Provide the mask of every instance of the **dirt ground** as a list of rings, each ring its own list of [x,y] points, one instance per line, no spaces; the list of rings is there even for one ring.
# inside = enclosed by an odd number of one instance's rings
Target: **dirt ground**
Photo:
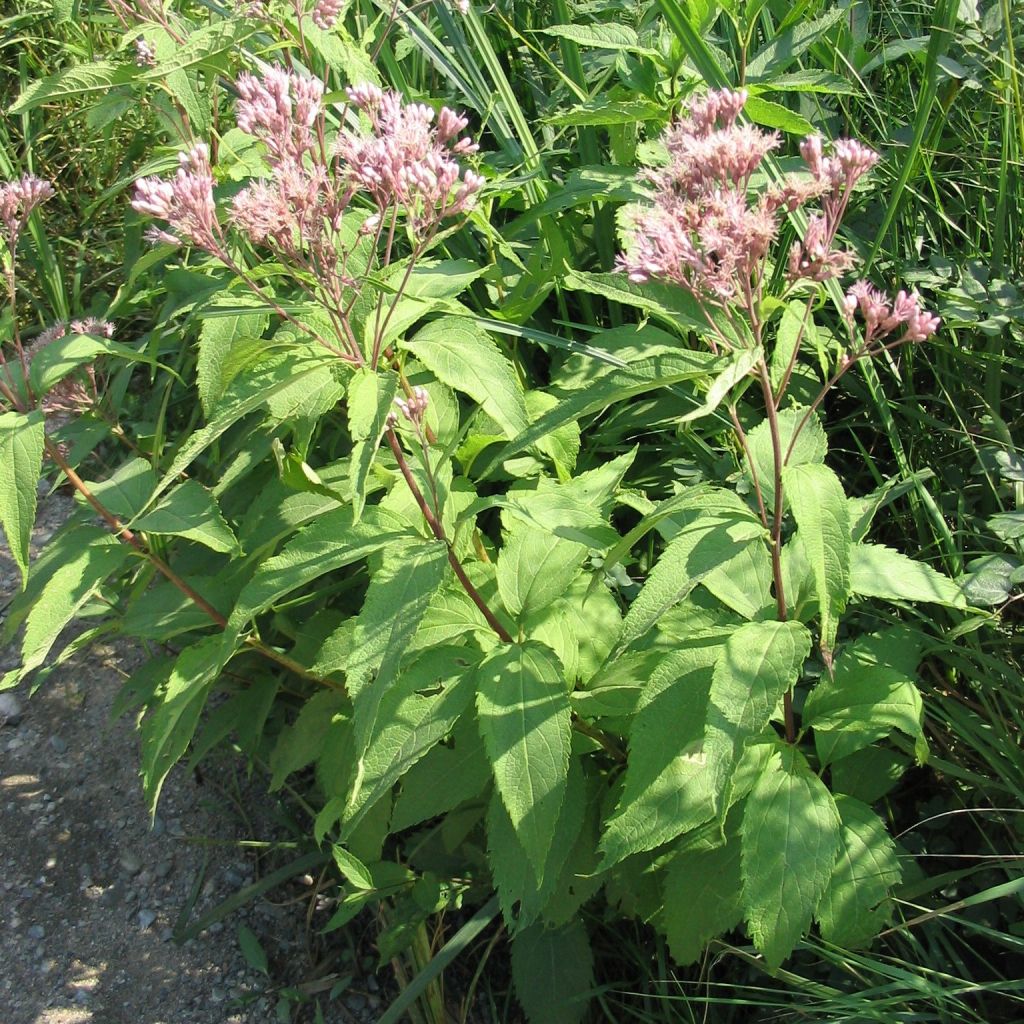
[[[169,776],[155,821],[151,824],[141,795],[137,734],[131,717],[112,721],[109,712],[124,675],[140,656],[132,648],[117,644],[96,646],[55,671],[31,697],[27,684],[0,697],[0,1024],[246,1024],[314,1020],[310,995],[339,985],[345,992],[324,1008],[324,1021],[369,1023],[379,1018],[382,999],[373,963],[349,942],[334,951],[327,967],[310,922],[314,894],[309,876],[260,898],[181,946],[171,933],[182,910],[194,899],[191,920],[258,878],[262,867],[242,840],[273,841],[282,837],[245,796],[243,767],[225,759],[200,779],[179,767]],[[66,516],[71,501],[58,495],[42,501],[35,543],[52,534]],[[5,547],[0,546],[0,617],[18,584],[17,571]],[[248,927],[269,957],[269,976],[260,970],[258,953],[243,954],[237,930]],[[285,981],[308,997],[278,1011]],[[0,650],[0,673],[16,664],[17,649]]]

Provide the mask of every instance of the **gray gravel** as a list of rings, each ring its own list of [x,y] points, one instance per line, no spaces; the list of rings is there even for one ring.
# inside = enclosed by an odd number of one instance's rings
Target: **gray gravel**
[[[198,890],[192,920],[276,865],[255,861],[239,839],[282,839],[271,820],[259,779],[246,783],[243,767],[224,758],[204,768],[204,783],[178,766],[167,779],[156,818],[151,824],[140,793],[138,737],[131,720],[110,721],[110,710],[125,674],[140,660],[138,652],[123,644],[100,644],[60,665],[30,698],[30,682],[0,696],[0,1024],[269,1024],[279,1019],[277,1005],[284,985],[320,994],[326,1024],[374,1024],[382,1011],[370,941],[363,928],[321,938],[317,931],[332,911],[329,888],[317,898],[312,877],[267,894],[182,946],[173,941],[175,922]],[[270,958],[270,978],[246,963],[237,938],[240,924],[252,930]],[[53,534],[72,504],[59,495],[42,500],[36,539]],[[19,585],[17,572],[0,538],[0,615]],[[294,1004],[289,1019],[297,1024],[314,1021],[312,998]],[[0,674],[17,663],[16,649],[0,650]],[[322,997],[335,984],[348,982],[343,995],[329,1004]],[[227,793],[243,795],[247,814],[243,821]],[[384,970],[379,981],[390,992],[392,981]],[[313,901],[323,906],[310,917]]]

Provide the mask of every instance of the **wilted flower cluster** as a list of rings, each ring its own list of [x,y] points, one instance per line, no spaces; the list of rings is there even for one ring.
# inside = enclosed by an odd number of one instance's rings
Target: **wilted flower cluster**
[[[151,67],[155,65],[156,61],[156,50],[141,36],[135,40],[135,61],[138,66],[143,67]]]

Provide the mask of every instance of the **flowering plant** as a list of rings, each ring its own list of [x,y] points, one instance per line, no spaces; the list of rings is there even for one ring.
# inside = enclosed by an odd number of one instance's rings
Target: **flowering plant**
[[[67,621],[99,590],[109,602],[109,629],[165,645],[126,685],[124,704],[142,706],[143,783],[152,804],[174,762],[231,734],[252,759],[269,764],[273,790],[310,765],[316,770],[305,800],[318,857],[336,863],[327,932],[384,897],[400,901],[403,928],[381,940],[385,959],[430,912],[494,899],[513,938],[514,975],[528,1009],[532,969],[560,958],[584,968],[590,957],[583,907],[594,898],[659,925],[679,962],[694,961],[713,939],[742,925],[771,969],[784,961],[815,922],[829,941],[865,943],[884,925],[901,866],[858,770],[892,745],[926,756],[916,675],[921,636],[901,624],[871,630],[870,601],[964,603],[954,583],[929,567],[865,539],[881,498],[850,499],[830,466],[821,414],[831,389],[860,362],[930,338],[939,322],[912,292],[891,299],[862,280],[840,289],[858,258],[842,246],[843,219],[878,155],[854,140],[805,140],[802,169],[783,175],[771,160],[781,138],[742,121],[746,94],[724,89],[693,98],[663,136],[664,162],[639,176],[649,198],[627,211],[618,275],[576,275],[584,287],[661,313],[674,335],[649,322],[606,328],[583,346],[498,316],[523,266],[514,247],[494,240],[489,191],[466,115],[363,82],[335,92],[291,62],[234,77],[234,125],[219,139],[189,142],[172,174],[140,176],[132,200],[161,256],[184,263],[166,274],[170,310],[150,344],[194,375],[200,410],[173,441],[137,437],[129,460],[101,480],[83,480],[71,455],[45,439],[40,412],[94,356],[132,358],[98,321],[48,340],[45,387],[32,386],[33,351],[12,338],[22,383],[7,366],[0,443],[23,454],[0,484],[0,517],[27,574],[27,530],[44,448],[90,510],[54,539],[6,621],[8,634],[27,621],[17,678],[42,664]],[[734,473],[644,493],[636,445],[584,464],[581,422],[643,394],[671,403],[675,444],[727,410]],[[13,182],[0,195],[12,270],[18,230],[47,189]],[[571,353],[538,372],[503,340],[529,336]],[[310,17],[319,32],[335,24],[340,6],[319,2]],[[301,4],[294,23],[300,55],[312,66]],[[95,377],[88,377],[77,398],[97,403]],[[202,715],[213,692],[227,695],[214,713]]]

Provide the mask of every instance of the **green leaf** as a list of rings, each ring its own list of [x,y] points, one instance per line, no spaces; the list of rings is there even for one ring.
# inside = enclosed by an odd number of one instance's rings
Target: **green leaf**
[[[766,621],[745,623],[729,636],[720,657],[714,666],[708,700],[704,749],[710,774],[714,774],[716,790],[723,791],[747,741],[763,733],[784,693],[798,681],[803,664],[809,652],[811,640],[809,631],[799,622]]]
[[[845,8],[836,8],[811,21],[801,20],[791,28],[772,37],[769,42],[750,58],[746,68],[747,77],[752,83],[763,79],[769,80],[787,69],[802,54],[820,38],[849,14]]]
[[[861,637],[841,651],[835,662],[833,677],[823,677],[808,697],[803,711],[803,725],[815,729],[815,740],[819,755],[824,762],[844,757],[887,735],[894,727],[913,739],[922,740],[922,699],[914,681],[921,654],[921,640],[919,635],[903,626],[896,626],[879,633]]]
[[[45,437],[44,416],[39,410],[24,414],[12,412],[0,414],[0,518],[12,555],[21,572],[23,589],[27,583],[29,570],[29,548],[37,504],[37,485],[40,478]]]
[[[767,507],[774,508],[774,454],[769,420],[763,420],[748,433],[748,443],[753,464]],[[791,466],[823,463],[827,452],[827,439],[819,418],[816,413],[810,415],[797,438],[787,464]],[[807,412],[805,408],[793,406],[779,410],[778,423],[781,446],[781,453],[784,459],[792,441],[793,436]]]
[[[401,659],[434,593],[443,581],[448,564],[448,547],[441,541],[419,542],[394,547],[387,551],[381,566],[373,575],[363,606],[357,618],[352,641],[352,649],[345,666],[347,686],[354,708],[353,725],[357,773],[349,806],[356,804],[365,776],[365,754],[376,729],[382,699],[397,677]]]
[[[108,355],[118,357],[128,362],[143,362],[155,367],[155,361],[132,348],[105,338],[89,335],[67,334],[43,347],[33,356],[30,366],[30,382],[36,395],[46,394],[58,383],[78,368],[94,362],[98,356]]]
[[[830,767],[833,792],[850,796],[866,804],[873,804],[896,786],[910,763],[910,758],[896,751],[877,746],[863,748],[847,756],[832,762]]]
[[[601,844],[606,869],[634,853],[650,850],[714,817],[718,793],[704,753],[704,727],[713,666],[722,649],[716,642],[674,652],[663,659],[652,674],[631,728],[624,788]]]
[[[369,870],[355,855],[335,843],[332,847],[332,852],[335,862],[345,879],[356,888],[362,890],[371,890],[375,888],[373,879]]]
[[[798,345],[815,331],[813,319],[806,301],[795,300],[785,306],[777,329],[775,345],[772,352],[770,368],[770,379],[773,390],[777,390],[787,370],[795,356]]]
[[[17,672],[20,677],[41,665],[60,633],[105,579],[122,566],[130,554],[130,548],[107,533],[100,532],[80,548],[68,550],[58,566],[46,580],[31,606],[22,641],[22,663]]]
[[[127,522],[142,512],[146,506],[157,483],[157,477],[150,465],[144,458],[131,458],[115,470],[107,479],[100,481],[87,481],[87,485],[94,496],[114,515]]]
[[[398,832],[431,818],[441,815],[484,792],[490,782],[492,775],[475,717],[466,715],[454,726],[449,744],[435,746],[402,778],[402,790],[392,813],[391,830]]]
[[[849,796],[840,795],[834,799],[842,824],[840,854],[816,913],[823,939],[848,949],[866,945],[885,923],[888,914],[887,897],[892,887],[899,883],[902,873],[897,856],[896,845],[887,833],[884,823],[868,806]]]
[[[965,607],[967,602],[959,584],[930,566],[882,545],[861,543],[852,546],[850,580],[852,592],[863,597],[873,597],[896,601],[917,601],[934,603],[955,607]]]
[[[646,99],[616,101],[596,100],[581,103],[567,110],[561,110],[545,118],[545,122],[556,127],[575,126],[632,125],[644,121],[662,121],[665,117],[665,110],[660,104]]]
[[[208,419],[234,378],[244,365],[244,360],[238,360],[242,349],[250,359],[265,354],[267,343],[261,339],[269,323],[269,316],[261,311],[232,315],[216,315],[216,306],[205,312],[200,332],[197,371],[198,394],[205,414]]]
[[[541,924],[536,924],[517,934],[512,943],[511,963],[517,997],[525,1010],[530,1024],[578,1024],[584,1019],[593,985],[593,956],[585,925],[577,917],[569,924],[557,929],[547,929]]]
[[[539,884],[544,882],[543,874],[552,831],[558,820],[566,789],[571,737],[570,707],[561,667],[550,650],[536,642],[507,645],[489,654],[477,670],[479,726],[491,764],[496,786]]]
[[[839,622],[850,592],[850,527],[847,501],[841,482],[832,470],[820,463],[785,467],[783,471],[784,492],[788,499],[802,539],[804,550],[813,572],[821,619],[821,648],[829,653],[834,648]]]
[[[255,934],[251,929],[244,925],[239,925],[237,932],[238,943],[244,958],[251,968],[266,975],[270,972],[266,953]]]
[[[358,523],[364,507],[368,475],[387,425],[388,416],[394,409],[393,403],[397,391],[398,377],[392,373],[380,375],[364,367],[355,372],[348,390],[348,411],[349,427],[354,443],[350,466],[349,482],[351,487],[354,521]]]
[[[507,534],[497,562],[496,572],[498,590],[505,608],[514,617],[518,618],[539,612],[565,593],[579,573],[588,553],[588,547],[584,544],[545,533],[526,523],[517,522]]]
[[[746,378],[763,357],[763,351],[759,345],[749,349],[740,349],[729,355],[726,365],[711,382],[702,403],[681,417],[680,422],[685,423],[713,413],[725,399],[733,388]]]
[[[610,23],[608,24],[566,24],[552,25],[539,31],[545,34],[568,40],[584,47],[638,53],[655,57],[658,52],[640,44],[635,30],[626,25]]]
[[[179,536],[202,544],[218,552],[235,553],[239,550],[238,541],[223,518],[212,494],[194,480],[186,480],[166,495],[156,507],[133,522],[133,526],[140,531],[153,534]]]
[[[562,870],[572,850],[583,821],[586,799],[586,781],[580,762],[578,758],[571,760],[566,792],[557,822],[549,837],[547,854],[542,872],[543,882],[538,884],[537,877],[512,824],[509,814],[498,792],[492,794],[487,817],[487,834],[489,863],[505,921],[512,934],[530,925],[541,916],[561,877]]]
[[[245,586],[230,617],[226,631],[236,636],[249,621],[287,593],[307,585],[324,574],[353,563],[410,537],[408,530],[396,530],[389,517],[368,516],[354,524],[350,508],[339,508],[322,515],[288,542],[279,554],[263,562],[250,582]]]
[[[476,475],[480,478],[486,477],[501,463],[531,446],[560,427],[618,402],[683,381],[703,377],[716,359],[706,353],[679,351],[637,361],[628,367],[612,368],[587,387],[577,388],[558,396],[559,403],[531,424],[529,428],[500,449]]]
[[[271,792],[279,789],[289,775],[304,768],[318,759],[327,741],[328,735],[336,721],[347,721],[351,710],[351,705],[346,695],[335,689],[322,689],[313,694],[303,705],[296,720],[281,731],[270,758],[271,778],[269,786]]]
[[[831,794],[795,751],[787,750],[773,759],[747,798],[742,825],[742,901],[751,936],[770,970],[776,969],[789,956],[810,925],[815,910],[829,883],[841,846],[841,821]]]
[[[781,104],[764,99],[759,96],[750,96],[744,106],[744,112],[754,123],[768,127],[778,129],[786,133],[804,136],[814,133],[814,125],[804,117]]]
[[[184,649],[176,660],[165,689],[159,696],[155,707],[143,721],[141,729],[141,770],[144,794],[151,813],[155,811],[164,780],[174,764],[184,755],[193,736],[211,686],[233,652],[222,640],[220,633],[207,637]]]
[[[502,429],[508,438],[514,438],[527,429],[529,423],[522,387],[511,364],[493,341],[472,319],[448,316],[431,322],[417,333],[413,339],[398,344],[411,352],[446,385],[473,398]]]
[[[670,863],[666,877],[662,922],[673,958],[681,965],[693,964],[700,959],[709,941],[738,926],[742,920],[740,857],[741,845],[737,838],[710,850],[696,850],[677,855]]]
[[[640,593],[631,605],[624,621],[619,643],[620,650],[644,635],[662,615],[680,601],[715,568],[731,560],[747,545],[760,539],[764,529],[755,514],[729,491],[715,491],[705,497],[705,507],[685,510],[673,517],[673,522],[681,524],[679,531],[669,544],[648,576]]]
[[[752,620],[759,617],[773,604],[772,591],[773,578],[770,554],[766,545],[753,543],[746,546],[728,561],[717,567],[703,577],[702,586],[715,596],[718,600],[747,619]]]
[[[21,93],[8,111],[12,116],[24,114],[45,103],[57,103],[92,93],[105,93],[114,86],[130,82],[141,75],[140,69],[132,65],[111,61],[98,61],[93,63],[70,67],[44,78],[31,82]]]

